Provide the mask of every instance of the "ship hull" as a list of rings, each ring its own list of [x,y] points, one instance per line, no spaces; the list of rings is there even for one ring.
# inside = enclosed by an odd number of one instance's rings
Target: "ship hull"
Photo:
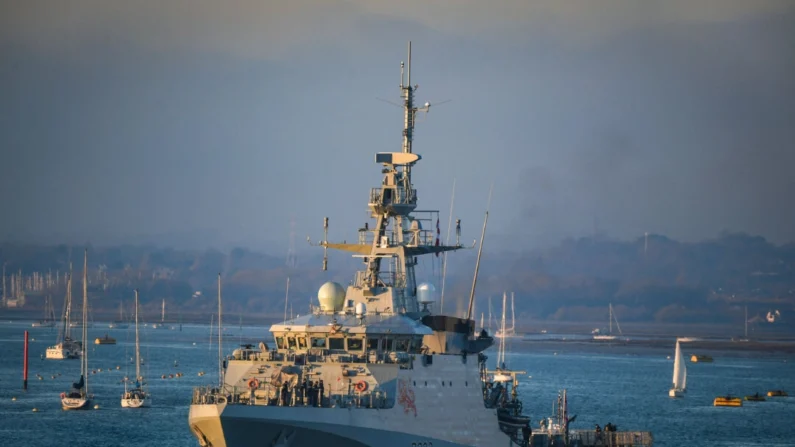
[[[90,408],[90,400],[86,398],[72,398],[66,397],[61,399],[62,405],[63,410],[84,410]]]
[[[474,443],[457,443],[409,433],[364,427],[323,421],[323,414],[328,409],[316,409],[312,415],[306,414],[305,420],[300,421],[292,419],[264,419],[247,415],[233,406],[227,407],[219,417],[215,405],[192,405],[191,410],[191,429],[202,447],[245,447],[259,444],[280,447],[316,447],[321,445],[327,447],[404,447],[408,446],[461,447],[478,445]],[[495,442],[502,443],[509,441],[504,435],[499,434]],[[340,409],[331,411],[350,414],[349,410]],[[205,412],[205,417],[200,416]]]
[[[46,359],[76,359],[80,358],[80,351],[74,348],[70,349],[59,346],[51,347],[46,349]]]

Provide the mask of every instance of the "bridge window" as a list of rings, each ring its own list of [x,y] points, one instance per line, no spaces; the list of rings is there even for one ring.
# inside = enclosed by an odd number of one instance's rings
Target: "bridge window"
[[[348,340],[347,338],[348,350],[351,351],[362,351],[363,345],[363,340],[358,338],[349,338]]]
[[[403,352],[407,352],[408,348],[409,341],[405,339],[397,339],[395,345],[395,351]]]
[[[345,349],[344,342],[344,338],[330,338],[329,341],[329,349],[334,350],[343,350]]]
[[[286,346],[284,337],[280,336],[281,337],[276,337],[277,348],[280,349],[286,349]]]
[[[296,345],[296,341],[294,337],[290,337],[286,340],[288,340],[288,347],[291,349],[295,349]]]
[[[297,338],[298,348],[301,349],[305,349],[307,348],[307,344],[306,339],[305,337],[299,337]]]
[[[312,337],[311,340],[311,346],[312,348],[316,348],[325,349],[326,347],[326,338],[324,337]]]
[[[379,339],[377,338],[368,338],[367,341],[367,347],[368,351],[377,351],[378,349],[379,343]]]
[[[389,352],[393,350],[393,344],[394,340],[389,338],[388,338],[384,340],[384,351]]]

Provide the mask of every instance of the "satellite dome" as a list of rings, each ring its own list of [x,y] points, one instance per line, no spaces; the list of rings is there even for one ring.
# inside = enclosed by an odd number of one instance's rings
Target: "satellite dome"
[[[325,282],[320,288],[318,292],[318,300],[322,311],[335,311],[333,312],[341,311],[345,300],[345,290],[340,284],[333,282]]]
[[[356,304],[355,309],[355,314],[359,317],[363,317],[367,312],[365,303],[361,302],[360,302]]]
[[[434,285],[429,283],[423,283],[417,286],[417,299],[420,304],[433,304],[436,300],[436,289]]]

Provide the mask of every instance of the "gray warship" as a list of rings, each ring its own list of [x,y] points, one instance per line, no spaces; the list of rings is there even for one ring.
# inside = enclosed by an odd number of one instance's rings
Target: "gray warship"
[[[194,389],[189,414],[189,427],[202,447],[280,446],[285,447],[404,447],[523,446],[534,445],[529,416],[524,415],[517,390],[522,371],[488,370],[484,353],[495,341],[484,329],[476,333],[472,314],[473,286],[466,318],[433,314],[433,286],[417,283],[415,272],[419,257],[464,249],[460,241],[460,220],[456,224],[456,245],[441,244],[433,221],[438,222],[439,211],[417,211],[418,194],[412,183],[412,169],[422,158],[412,150],[416,113],[429,110],[431,104],[415,107],[415,86],[411,86],[411,46],[409,42],[407,66],[401,63],[401,94],[404,113],[402,151],[375,153],[375,161],[384,177],[381,185],[370,190],[368,204],[373,222],[359,229],[356,243],[328,242],[328,218],[324,218],[324,239],[316,244],[324,249],[323,270],[327,268],[327,249],[350,252],[364,263],[347,288],[332,282],[323,283],[318,292],[318,305],[308,314],[270,326],[274,344],[245,345],[237,349],[219,365],[219,383]],[[545,437],[542,445],[548,445],[552,437]]]

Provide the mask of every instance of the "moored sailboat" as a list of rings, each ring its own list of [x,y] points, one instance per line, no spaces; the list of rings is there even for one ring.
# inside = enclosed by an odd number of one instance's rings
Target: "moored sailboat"
[[[515,330],[515,307],[514,294],[512,291],[511,298],[512,318],[511,327],[503,327],[494,334],[495,338],[513,338],[518,336]]]
[[[136,368],[135,373],[134,388],[128,389],[128,381],[125,381],[125,391],[122,396],[120,405],[124,408],[135,408],[148,407],[150,403],[150,399],[148,394],[144,388],[145,384],[144,379],[141,375],[140,368],[141,363],[138,324],[138,291],[136,288],[135,293],[135,364]]]
[[[50,296],[49,295],[45,297],[45,314],[44,319],[36,322],[32,323],[32,327],[47,327],[54,328],[56,324],[54,313]]]
[[[686,387],[686,364],[681,349],[679,340],[677,340],[676,344],[672,386],[669,392],[669,397],[675,398],[678,397],[683,397]]]
[[[158,323],[153,323],[151,327],[154,329],[163,329],[167,328],[165,321],[165,299],[162,300],[161,309],[161,321]]]
[[[71,272],[67,275],[67,289],[62,320],[62,327],[58,334],[56,345],[51,346],[46,349],[46,359],[76,359],[80,357],[83,342],[73,340],[71,336],[71,323],[72,293],[72,277]]]
[[[613,322],[614,320],[620,335],[623,335],[619,325],[612,308],[612,302],[609,305],[609,328],[607,334],[603,334],[597,329],[593,331],[593,339],[600,341],[610,341],[618,339],[612,332]]]
[[[127,329],[129,326],[127,322],[124,318],[122,302],[120,300],[119,307],[119,319],[108,324],[109,329]]]
[[[60,394],[62,406],[64,410],[86,409],[90,408],[90,396],[88,393],[88,356],[86,348],[86,343],[81,343],[81,374],[78,383],[73,383],[72,388],[69,392]],[[82,337],[85,341],[87,337],[87,311],[88,307],[87,288],[87,249],[84,255],[83,290],[83,299]]]

